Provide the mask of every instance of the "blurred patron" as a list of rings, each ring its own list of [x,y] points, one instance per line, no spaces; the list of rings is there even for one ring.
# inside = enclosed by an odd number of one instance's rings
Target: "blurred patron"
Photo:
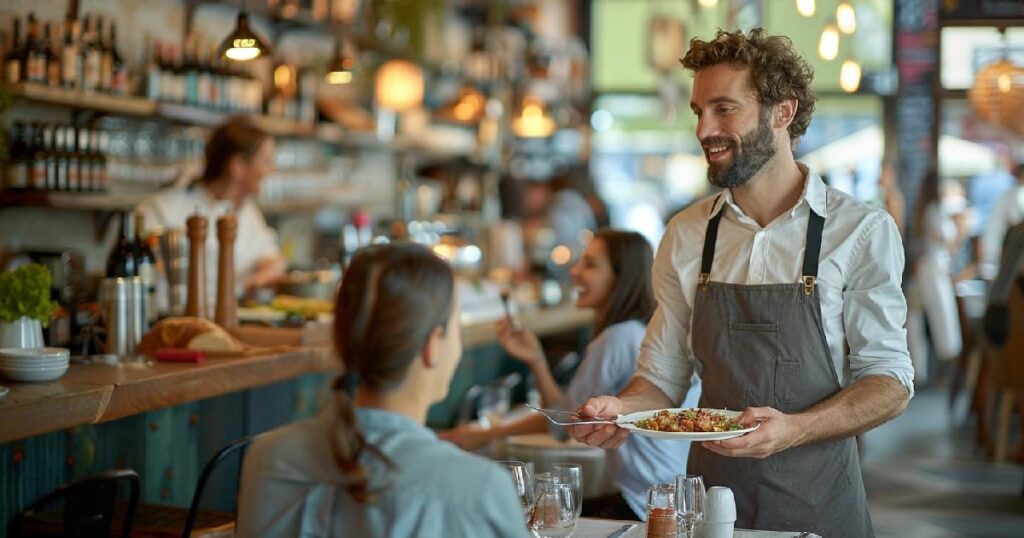
[[[1024,164],[1016,166],[1015,173],[1016,182],[1010,189],[1002,193],[994,205],[985,227],[981,242],[982,258],[982,276],[989,279],[995,276],[999,268],[1000,253],[1007,230],[1012,226],[1024,220]]]

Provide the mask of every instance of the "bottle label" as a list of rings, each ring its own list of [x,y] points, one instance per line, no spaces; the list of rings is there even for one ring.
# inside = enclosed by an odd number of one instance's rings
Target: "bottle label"
[[[114,72],[112,59],[109,54],[101,54],[100,71],[100,89],[105,90],[111,90],[113,86],[113,80]]]
[[[79,161],[75,158],[69,158],[67,166],[67,171],[68,189],[74,191],[82,190]]]
[[[100,73],[101,67],[101,54],[97,51],[90,51],[86,53],[84,66],[83,83],[83,89],[86,91],[94,91],[99,88],[101,75]]]
[[[123,95],[127,94],[128,78],[127,70],[122,68],[114,71],[111,80],[110,91],[115,94],[119,95]]]
[[[6,61],[4,77],[10,83],[15,84],[21,82],[21,64],[17,59]]]
[[[36,159],[32,167],[30,182],[31,188],[40,190],[45,189],[45,185],[47,172],[45,159]]]
[[[70,88],[77,87],[79,75],[79,56],[77,47],[66,45],[62,53],[61,72],[61,77],[63,85]]]
[[[26,63],[26,73],[28,81],[39,82],[44,82],[46,75],[46,61],[44,56],[38,55],[30,55]]]

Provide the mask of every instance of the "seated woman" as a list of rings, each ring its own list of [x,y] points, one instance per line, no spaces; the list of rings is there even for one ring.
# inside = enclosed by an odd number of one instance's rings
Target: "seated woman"
[[[313,536],[405,537],[410,536],[527,536],[525,521],[510,475],[494,462],[466,453],[439,439],[424,424],[429,406],[445,398],[461,354],[461,333],[452,272],[448,264],[423,247],[412,244],[393,244],[364,248],[354,255],[338,294],[334,330],[335,345],[346,372],[336,385],[334,402],[318,417],[282,427],[258,438],[248,450],[242,470],[237,527],[239,536],[280,537]]]
[[[538,339],[533,333],[525,330],[515,331],[506,320],[498,321],[499,341],[512,356],[526,363],[535,375],[543,406],[572,411],[592,397],[621,390],[634,374],[646,323],[655,309],[650,277],[653,258],[651,247],[644,237],[634,232],[605,229],[597,232],[570,273],[579,291],[577,307],[594,309],[596,314],[595,337],[588,345],[578,368],[564,394],[555,382]],[[607,451],[614,481],[619,493],[597,499],[589,499],[583,503],[583,514],[599,517],[626,519],[642,518],[646,513],[646,488],[652,484],[671,482],[677,474],[685,474],[689,447],[689,442],[657,440],[633,435],[619,449]],[[562,438],[565,433],[550,425],[540,414],[532,414],[517,421],[485,428],[473,425],[463,426],[444,432],[441,436],[469,450],[493,440],[510,435],[551,431]],[[699,386],[695,385],[683,406],[694,407],[699,396]]]

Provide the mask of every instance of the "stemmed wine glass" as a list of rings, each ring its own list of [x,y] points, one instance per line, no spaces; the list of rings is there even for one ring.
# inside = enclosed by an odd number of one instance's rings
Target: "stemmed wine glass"
[[[515,461],[498,461],[511,475],[523,510],[524,519],[529,521],[536,501],[532,478],[527,467],[523,462]]]
[[[692,538],[695,525],[704,518],[706,493],[702,477],[698,475],[677,475],[675,482],[675,495],[676,511],[681,520],[686,538]]]

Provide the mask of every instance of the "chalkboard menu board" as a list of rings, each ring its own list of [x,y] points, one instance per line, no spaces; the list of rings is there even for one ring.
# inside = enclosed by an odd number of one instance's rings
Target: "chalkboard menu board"
[[[1024,1],[1020,0],[943,0],[941,4],[941,17],[944,23],[951,24],[969,21],[983,21],[1004,22],[1008,19],[1024,19]]]
[[[900,185],[905,197],[908,215],[912,215],[920,189],[921,180],[930,167],[935,166],[937,151],[936,104],[935,85],[938,74],[939,0],[899,0],[894,3],[894,24],[896,64],[900,79],[896,110],[896,128],[899,153],[898,169]]]

